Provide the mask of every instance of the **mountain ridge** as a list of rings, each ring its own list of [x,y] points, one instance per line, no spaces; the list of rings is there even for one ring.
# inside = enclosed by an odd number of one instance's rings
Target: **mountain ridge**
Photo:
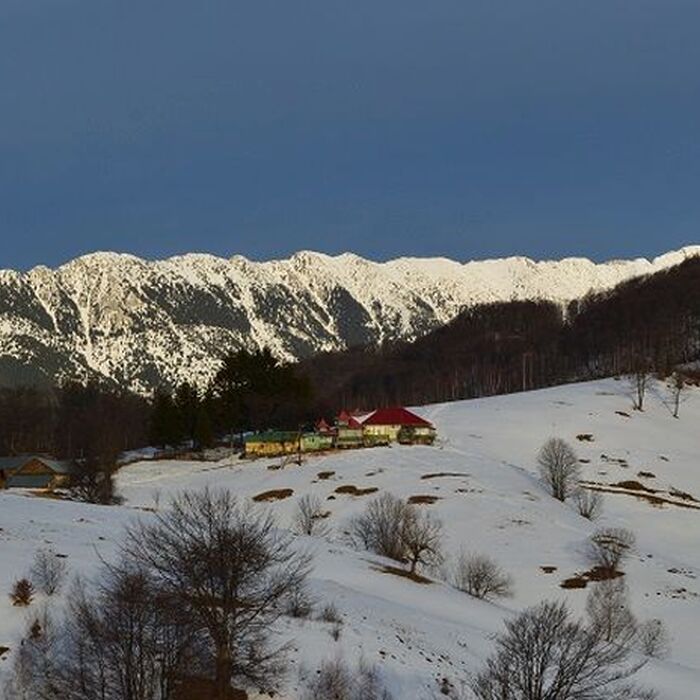
[[[411,340],[451,320],[466,307],[497,301],[543,299],[565,304],[590,292],[609,289],[626,280],[665,269],[700,255],[700,246],[689,246],[649,259],[641,258],[596,263],[585,258],[538,261],[522,257],[460,262],[446,258],[404,257],[382,262],[371,261],[349,252],[334,256],[304,250],[284,259],[257,262],[240,255],[224,258],[205,253],[191,253],[150,261],[127,253],[97,252],[81,256],[52,269],[41,264],[25,272],[0,269],[0,382],[10,384],[28,381],[48,382],[69,378],[101,377],[140,392],[148,392],[161,383],[171,385],[187,380],[201,385],[210,378],[222,353],[235,347],[268,345],[283,360],[299,360],[317,352],[395,340]]]

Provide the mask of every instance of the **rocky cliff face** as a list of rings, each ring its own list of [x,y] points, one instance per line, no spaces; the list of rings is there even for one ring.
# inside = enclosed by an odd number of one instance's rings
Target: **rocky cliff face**
[[[651,261],[643,259],[596,264],[585,259],[538,262],[523,258],[461,263],[445,259],[402,258],[379,264],[348,253],[335,257],[309,252],[301,252],[284,261],[253,262],[239,256],[227,260],[197,253],[153,262],[122,254],[98,253],[78,258],[56,269],[38,267],[26,273],[0,270],[0,383],[43,382],[56,379],[101,376],[138,391],[149,391],[159,383],[171,384],[187,380],[204,384],[216,369],[220,356],[228,349],[268,345],[280,358],[297,359],[321,351],[400,338],[410,340],[450,320],[468,305],[515,299],[546,299],[565,303],[592,290],[608,289],[631,277],[658,271],[700,254],[700,245],[673,252]]]

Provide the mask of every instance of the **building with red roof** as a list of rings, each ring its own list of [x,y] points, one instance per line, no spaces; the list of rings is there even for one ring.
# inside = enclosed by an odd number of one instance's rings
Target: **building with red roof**
[[[433,424],[403,407],[380,408],[368,416],[363,422],[363,426],[365,437],[375,444],[393,442],[399,442],[403,444],[433,444],[436,434]]]

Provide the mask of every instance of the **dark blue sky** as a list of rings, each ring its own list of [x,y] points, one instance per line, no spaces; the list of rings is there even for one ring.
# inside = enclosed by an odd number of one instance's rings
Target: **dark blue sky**
[[[38,263],[56,264],[80,253],[108,249],[156,257],[194,250],[256,258],[281,257],[299,249],[358,253],[380,259],[401,255],[445,255],[460,259],[517,254],[548,258],[580,253],[597,259],[654,254],[700,239],[700,4],[696,0],[129,0],[1,0],[0,13],[0,266],[25,268]]]

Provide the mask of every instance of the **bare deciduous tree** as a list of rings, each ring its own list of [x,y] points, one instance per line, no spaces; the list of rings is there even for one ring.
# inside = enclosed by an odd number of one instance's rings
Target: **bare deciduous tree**
[[[310,558],[292,549],[290,538],[277,529],[271,514],[255,511],[252,506],[240,504],[228,491],[205,491],[182,494],[173,500],[168,510],[157,514],[154,522],[142,523],[129,531],[125,552],[144,567],[162,595],[176,601],[187,612],[192,624],[204,638],[213,659],[217,698],[227,698],[233,678],[256,684],[260,687],[271,687],[281,671],[283,647],[273,647],[271,626],[284,612],[285,599],[302,585],[307,575]]]
[[[649,657],[659,659],[664,658],[670,653],[670,643],[668,633],[664,624],[660,619],[652,619],[644,622],[639,625],[637,637],[638,645],[641,652]]]
[[[30,572],[31,578],[33,582],[39,590],[49,596],[53,595],[59,591],[65,581],[67,574],[67,566],[64,560],[58,556],[52,549],[41,548],[36,552]]]
[[[312,536],[325,536],[328,532],[328,527],[325,520],[328,514],[323,508],[321,500],[318,496],[310,494],[306,494],[298,501],[296,511],[293,517],[293,529],[300,534]]]
[[[593,564],[603,570],[611,572],[617,571],[620,565],[630,554],[636,543],[636,538],[633,532],[624,528],[602,528],[595,531],[589,541],[589,558]]]
[[[56,642],[57,638],[55,622],[47,607],[35,617],[29,618],[24,637],[15,654],[12,667],[6,679],[4,686],[0,688],[0,695],[7,700],[47,700],[60,697],[57,693],[59,686],[59,675],[55,666]]]
[[[628,647],[606,641],[595,631],[572,619],[566,606],[559,602],[544,602],[523,612],[513,619],[506,621],[506,632],[497,639],[495,652],[472,682],[472,689],[478,700],[610,700],[640,700],[654,697],[653,692],[639,688],[630,682],[630,678],[645,664],[644,660],[636,660]]]
[[[348,537],[352,545],[373,551],[378,554],[397,561],[405,561],[405,551],[403,537],[403,532],[409,506],[406,502],[390,493],[386,493],[376,498],[369,503],[363,513],[353,518],[349,524]]]
[[[442,522],[427,512],[422,512],[418,506],[409,503],[391,494],[383,494],[369,503],[364,513],[352,519],[348,534],[351,543],[357,546],[361,546],[383,556],[402,562],[410,562],[410,572],[414,573],[419,565],[430,566],[438,566],[442,561]]]
[[[402,534],[402,539],[404,546],[405,558],[409,560],[410,572],[414,573],[419,565],[431,567],[439,566],[443,562],[442,545],[442,522],[427,512],[421,511],[414,505],[408,504]]]
[[[538,455],[538,461],[541,475],[554,498],[563,501],[575,491],[578,485],[580,470],[578,458],[573,448],[564,440],[560,438],[550,438],[543,446]]]
[[[672,414],[674,418],[679,418],[680,407],[687,395],[688,386],[685,377],[682,372],[676,371],[671,376],[667,384],[671,406]]]
[[[630,608],[629,598],[626,585],[621,578],[599,582],[590,592],[586,601],[586,611],[590,626],[604,641],[630,646],[637,634],[637,621]]]
[[[632,371],[628,376],[628,380],[632,396],[633,406],[634,410],[643,411],[646,393],[652,378],[651,369],[651,364],[645,357],[639,357],[634,361]]]
[[[204,654],[184,609],[160,593],[146,573],[134,568],[128,561],[116,566],[107,566],[98,582],[93,587],[79,581],[69,590],[65,618],[60,625],[54,625],[47,614],[33,623],[11,678],[16,697],[25,700],[93,700],[98,697],[107,700],[172,700],[179,677],[186,672],[195,673]]]
[[[458,589],[465,592],[474,597],[481,599],[488,599],[494,597],[508,597],[512,595],[513,582],[512,577],[504,572],[495,561],[485,555],[461,552],[457,560],[452,573],[452,583]]]
[[[575,501],[577,510],[580,515],[592,521],[597,519],[601,515],[603,507],[603,497],[600,492],[582,488],[577,488],[574,494]]]

